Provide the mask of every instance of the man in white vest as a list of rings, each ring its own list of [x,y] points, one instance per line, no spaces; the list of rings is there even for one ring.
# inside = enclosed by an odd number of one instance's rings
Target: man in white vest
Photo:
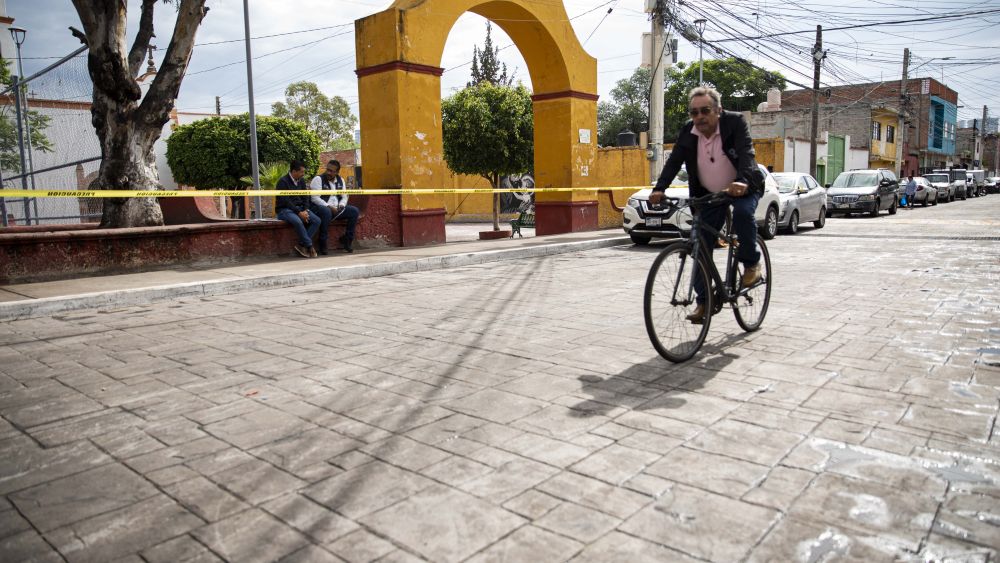
[[[360,213],[357,207],[348,205],[348,197],[344,180],[339,174],[341,166],[338,160],[329,160],[324,173],[315,177],[310,184],[310,190],[319,190],[330,191],[330,194],[311,195],[311,210],[319,216],[321,220],[319,247],[319,254],[328,254],[327,241],[329,225],[331,221],[342,219],[347,223],[345,233],[338,239],[344,250],[349,253],[353,252],[353,242],[355,238],[355,229]]]

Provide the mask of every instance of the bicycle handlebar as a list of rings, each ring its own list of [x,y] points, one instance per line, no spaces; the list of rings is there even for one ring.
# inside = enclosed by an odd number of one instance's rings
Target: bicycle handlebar
[[[657,206],[650,205],[650,209],[655,210],[664,210],[672,208],[675,211],[685,207],[695,207],[726,202],[735,199],[724,192],[714,192],[700,197],[687,199],[682,205],[676,198],[669,198],[665,197]]]

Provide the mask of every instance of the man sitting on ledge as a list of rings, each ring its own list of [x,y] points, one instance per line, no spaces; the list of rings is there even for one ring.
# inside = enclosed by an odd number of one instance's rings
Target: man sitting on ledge
[[[360,214],[359,208],[348,204],[348,196],[346,195],[344,179],[339,175],[341,164],[336,160],[330,160],[326,166],[325,173],[314,178],[310,185],[310,189],[331,191],[331,194],[311,195],[312,209],[321,219],[323,225],[320,234],[320,254],[326,254],[325,237],[331,221],[341,219],[347,221],[345,232],[339,239],[345,251],[349,253],[353,252],[352,244],[355,238],[355,230]]]
[[[299,243],[294,246],[294,250],[303,257],[316,257],[317,253],[313,245],[312,239],[321,226],[321,219],[310,210],[310,199],[308,195],[276,196],[275,206],[277,217],[294,228],[299,239]],[[302,179],[305,173],[305,164],[297,159],[290,162],[290,172],[279,180],[276,187],[277,190],[308,190]]]

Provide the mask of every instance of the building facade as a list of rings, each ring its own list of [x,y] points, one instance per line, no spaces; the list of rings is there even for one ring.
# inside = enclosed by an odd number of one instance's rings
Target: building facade
[[[822,119],[824,107],[832,106],[844,108],[867,106],[873,110],[873,121],[882,122],[881,143],[885,141],[887,121],[881,113],[874,112],[875,108],[896,111],[903,110],[907,116],[905,132],[893,131],[893,136],[902,147],[902,173],[921,173],[927,170],[956,165],[957,119],[957,93],[932,77],[908,79],[905,94],[901,89],[901,80],[896,80],[832,87],[823,91],[819,98]],[[783,92],[781,102],[782,110],[792,109],[810,111],[812,106],[812,90],[801,89]],[[850,111],[845,109],[848,122],[835,121],[829,129],[834,134],[841,134],[843,129],[856,130],[859,124],[851,122]],[[870,153],[873,162],[889,163],[881,149],[888,147],[878,146],[881,151]],[[872,129],[870,138],[875,136],[874,124],[870,123]],[[895,169],[894,157],[891,167]],[[852,138],[859,139],[855,133]]]
[[[836,105],[828,104],[820,106],[819,125],[820,134],[817,143],[816,180],[822,184],[832,183],[838,174],[843,171],[885,166],[896,157],[896,112],[890,108],[860,104]],[[768,139],[781,144],[784,150],[775,152],[779,157],[772,163],[764,163],[758,152],[758,162],[772,165],[775,171],[809,172],[809,161],[812,108],[786,108],[779,94],[772,92],[767,103],[759,106],[758,111],[749,116],[751,134],[755,141],[755,146]]]

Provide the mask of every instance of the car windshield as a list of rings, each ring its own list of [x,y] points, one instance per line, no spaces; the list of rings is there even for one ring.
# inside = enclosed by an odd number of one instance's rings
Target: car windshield
[[[797,176],[781,175],[773,175],[778,185],[779,193],[790,193],[796,190]]]
[[[929,174],[924,177],[929,182],[945,183],[949,182],[948,176],[944,174]]]
[[[866,173],[843,173],[837,177],[832,186],[832,188],[872,187],[877,185],[877,173],[868,172]]]

